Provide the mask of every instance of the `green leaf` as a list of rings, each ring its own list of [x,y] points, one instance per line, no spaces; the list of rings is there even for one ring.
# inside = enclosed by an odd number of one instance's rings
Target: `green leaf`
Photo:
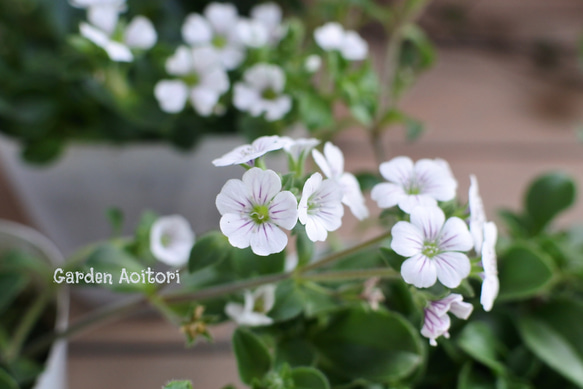
[[[499,300],[507,300],[524,299],[538,294],[545,290],[552,282],[554,278],[554,269],[552,261],[546,254],[525,246],[519,245],[515,245],[507,250],[501,257],[499,261],[499,273],[500,287]]]
[[[313,342],[317,349],[320,356],[320,367],[324,370],[328,370],[348,380],[363,379],[378,382],[386,382],[400,380],[410,375],[421,365],[423,357],[423,350],[418,330],[412,327],[410,323],[396,313],[377,311],[367,312],[361,309],[351,309],[331,319],[330,325],[313,335]]]
[[[295,230],[296,232],[296,249],[298,257],[298,262],[297,267],[300,268],[305,265],[309,263],[312,259],[314,255],[315,249],[315,243],[308,238],[304,226],[298,227],[296,226]]]
[[[260,380],[269,372],[272,362],[268,349],[258,337],[248,330],[241,328],[237,328],[233,335],[232,343],[237,362],[240,379],[249,386],[255,379]]]
[[[382,256],[394,270],[399,271],[400,271],[402,263],[406,260],[406,258],[399,255],[393,250],[387,247],[380,247],[380,251]]]
[[[487,366],[500,375],[505,373],[505,366],[499,361],[498,352],[502,347],[493,331],[485,322],[473,321],[465,326],[458,339],[459,346],[468,354],[477,361]]]
[[[304,296],[296,282],[290,279],[291,280],[286,280],[278,284],[276,289],[275,296],[276,300],[274,307],[270,310],[269,315],[272,318],[277,321],[284,321],[295,317],[303,311],[305,300]]]
[[[232,252],[232,247],[225,236],[220,231],[211,231],[197,240],[191,251],[188,265],[188,269],[190,273],[198,271],[222,261]]]
[[[163,389],[193,389],[193,387],[190,381],[186,381],[185,380],[181,381],[172,381],[166,384]]]
[[[316,369],[311,367],[299,367],[291,370],[291,377],[295,385],[295,389],[329,389],[330,387],[327,379],[323,373]]]
[[[383,178],[379,174],[375,174],[370,172],[361,172],[354,175],[357,179],[362,191],[369,191],[376,185],[384,181]]]
[[[19,389],[19,385],[17,383],[4,369],[0,368],[0,388],[5,389]]]
[[[14,300],[25,287],[27,284],[27,278],[22,274],[10,272],[11,273],[4,273],[0,274],[0,314],[11,305]]]
[[[317,130],[330,127],[334,124],[331,106],[331,104],[323,98],[313,93],[303,93],[298,97],[299,105],[299,113],[303,124],[306,125],[309,130]]]
[[[414,141],[418,139],[425,131],[425,127],[424,127],[423,123],[415,119],[409,117],[405,120],[406,138],[409,141]]]
[[[244,249],[232,249],[229,257],[230,261],[226,265],[230,266],[229,270],[236,274],[240,278],[251,278],[249,277],[278,273],[283,272],[285,265],[285,251],[267,256],[261,256],[254,254],[250,248]],[[221,266],[225,265],[224,262]]]
[[[532,222],[531,228],[533,233],[536,234],[545,228],[559,213],[573,205],[576,195],[576,188],[574,180],[566,174],[558,172],[553,172],[539,177],[532,182],[527,191],[525,199],[525,205],[526,211]]]
[[[518,329],[525,343],[534,354],[535,354],[549,366],[579,386],[583,388],[583,350],[575,348],[575,344],[571,343],[571,339],[559,332],[543,319],[538,317],[526,316],[518,319]],[[581,328],[581,316],[579,316],[569,325],[575,325]],[[583,339],[583,332],[578,335]]]
[[[457,389],[497,389],[493,378],[489,375],[480,372],[474,368],[474,364],[468,361],[462,368],[459,375]]]
[[[112,236],[120,236],[122,232],[124,219],[124,215],[122,209],[115,207],[111,207],[106,212],[107,218],[112,228]]]
[[[316,360],[316,356],[314,348],[305,338],[306,337],[300,335],[279,341],[276,346],[276,365],[279,366],[286,364],[292,367],[313,365],[314,361]]]

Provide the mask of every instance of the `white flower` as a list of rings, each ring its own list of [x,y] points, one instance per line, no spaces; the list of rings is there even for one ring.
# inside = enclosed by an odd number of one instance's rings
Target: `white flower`
[[[344,172],[344,157],[340,149],[328,141],[324,146],[324,155],[317,150],[312,150],[312,155],[316,163],[320,168],[326,177],[333,179],[339,182],[342,188],[343,196],[342,203],[348,206],[355,217],[361,220],[369,216],[368,210],[365,204],[365,200],[360,188],[359,184],[354,175]]]
[[[344,212],[341,201],[343,195],[342,190],[338,183],[332,179],[323,180],[319,173],[314,173],[306,182],[303,187],[302,196],[299,203],[298,210],[299,221],[306,226],[306,232],[309,239],[313,241],[325,241],[327,237],[328,231],[335,231],[341,226],[342,222],[341,220]]]
[[[210,3],[205,9],[203,13],[204,17],[198,14],[192,14],[188,15],[182,27],[182,33],[184,41],[192,46],[209,46],[218,56],[223,67],[228,70],[235,69],[243,60],[245,55],[244,48],[238,36],[238,29],[237,29],[239,18],[237,10],[233,4],[221,3]]]
[[[430,287],[435,284],[437,278],[445,287],[455,288],[469,275],[471,266],[467,254],[460,252],[472,249],[473,244],[471,236],[465,223],[457,217],[451,217],[446,222],[443,211],[436,206],[426,207],[418,206],[410,214],[411,222],[400,221],[393,226],[391,248],[398,254],[407,258],[401,266],[401,273],[405,282],[420,288]]]
[[[343,57],[348,60],[360,60],[365,59],[368,53],[368,44],[354,31],[346,31],[338,22],[329,22],[318,28],[314,32],[314,37],[317,43],[323,50],[328,51],[336,50],[340,52]]]
[[[250,144],[239,146],[223,156],[212,161],[213,165],[218,166],[225,166],[243,164],[253,165],[254,160],[262,156],[271,151],[282,149],[288,141],[276,135],[272,136],[267,136],[259,137]]]
[[[179,215],[173,215],[158,218],[153,224],[150,231],[150,249],[155,258],[168,265],[178,267],[187,263],[190,255],[190,252],[195,241],[195,235],[190,226],[189,222],[183,217]]]
[[[313,138],[303,138],[293,139],[289,137],[281,137],[285,143],[283,147],[286,153],[296,162],[304,160],[314,147],[315,147],[321,142],[317,139]]]
[[[172,56],[166,61],[166,69],[169,74],[179,76],[180,80],[161,80],[155,87],[155,95],[161,107],[165,112],[174,113],[181,111],[189,99],[196,112],[203,116],[212,115],[221,95],[229,89],[229,80],[226,73],[218,64],[218,58],[213,50],[207,47],[191,48],[180,46]]]
[[[457,182],[451,173],[449,166],[446,161],[439,159],[434,160],[424,159],[417,161],[414,165],[410,158],[402,156],[380,164],[380,173],[389,182],[378,184],[371,190],[371,198],[377,202],[380,208],[388,208],[398,205],[404,212],[409,213],[417,206],[432,206],[437,205],[437,201],[448,201],[454,198],[457,187]]]
[[[421,330],[422,335],[430,339],[430,345],[437,346],[436,338],[443,336],[449,339],[450,318],[447,312],[450,312],[460,319],[466,320],[471,314],[473,309],[472,305],[463,301],[463,297],[458,294],[451,294],[443,299],[436,301],[430,302],[424,310],[424,324]]]
[[[235,84],[234,89],[233,103],[238,110],[249,112],[249,114],[255,117],[265,113],[265,120],[272,121],[280,119],[291,109],[292,103],[290,96],[283,93],[286,81],[285,74],[281,68],[275,65],[260,63],[246,70],[243,76],[244,82]]]
[[[244,293],[244,305],[230,302],[225,307],[225,313],[239,325],[256,326],[269,325],[273,323],[273,319],[265,315],[273,308],[275,301],[275,295],[276,285],[263,285],[255,290],[252,294],[248,289]]]
[[[263,24],[257,21],[250,19],[243,18],[238,21],[237,28],[239,38],[246,46],[254,48],[258,48],[264,46],[269,42],[269,38],[268,31]]]
[[[482,249],[482,245],[484,238],[484,225],[487,220],[482,199],[479,193],[479,187],[478,182],[475,176],[471,174],[470,179],[469,196],[468,194],[470,215],[469,225],[470,231],[474,240],[474,250],[479,254]]]
[[[275,44],[282,38],[284,31],[282,24],[282,9],[275,3],[269,2],[254,6],[250,12],[251,19],[263,25],[267,31],[268,37],[268,43]]]
[[[317,72],[320,69],[322,61],[321,57],[319,55],[313,54],[314,55],[309,55],[306,59],[304,63],[304,67],[308,72],[313,73]]]
[[[241,248],[250,247],[255,254],[263,256],[280,252],[284,249],[288,241],[287,235],[280,228],[291,230],[298,220],[297,201],[294,195],[288,191],[281,191],[282,186],[280,178],[274,171],[257,168],[252,168],[243,175],[242,180],[232,179],[225,184],[216,199],[216,206],[222,216],[220,222],[220,229],[234,247]]]
[[[499,289],[499,284],[496,253],[495,249],[497,238],[497,226],[492,222],[487,222],[484,226],[484,238],[481,252],[482,256],[481,262],[484,269],[484,278],[482,286],[480,301],[485,311],[489,311],[493,308],[494,301],[498,295]]]
[[[71,5],[78,8],[86,8],[88,21],[95,26],[109,35],[113,34],[118,22],[119,13],[126,11],[125,0],[70,0]]]
[[[112,40],[111,33],[87,23],[81,22],[79,27],[81,35],[106,51],[111,60],[118,62],[129,62],[133,61],[134,57],[130,49],[132,48],[144,50],[152,47],[157,42],[157,34],[151,22],[146,18],[142,16],[136,16],[128,25],[123,33],[123,41]],[[115,23],[118,23],[116,18]]]

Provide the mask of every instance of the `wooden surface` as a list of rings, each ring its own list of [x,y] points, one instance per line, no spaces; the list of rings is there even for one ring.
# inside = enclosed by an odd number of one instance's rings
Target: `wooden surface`
[[[583,93],[581,73],[577,73],[576,60],[567,50],[561,58],[561,66],[551,73],[535,67],[523,48],[531,40],[544,39],[557,42],[568,48],[583,30],[583,3],[577,0],[474,1],[469,15],[474,27],[472,34],[490,39],[499,35],[518,45],[516,50],[500,51],[487,46],[472,46],[446,38],[439,50],[439,61],[436,67],[423,76],[401,105],[404,110],[423,121],[429,129],[419,142],[410,144],[404,141],[403,131],[395,128],[382,139],[389,156],[408,155],[415,159],[426,157],[440,157],[448,160],[460,184],[459,192],[464,199],[469,183],[469,174],[477,174],[489,217],[496,219],[496,210],[502,207],[517,209],[525,185],[537,174],[551,170],[563,170],[571,174],[583,185],[583,144],[576,139],[575,128],[583,122]],[[123,388],[127,389],[160,388],[167,379],[186,378],[194,380],[196,389],[214,389],[230,382],[237,382],[236,369],[227,340],[231,327],[226,325],[218,330],[216,344],[185,349],[180,332],[156,317],[145,316],[107,325],[72,341],[69,350],[69,380],[71,389]],[[342,134],[336,142],[347,154],[347,170],[377,169],[369,144],[362,131],[352,129]],[[0,217],[23,222],[30,222],[4,177],[0,176]],[[561,218],[561,223],[583,221],[583,199],[575,208]],[[78,314],[85,308],[77,302],[73,313]],[[371,210],[378,212],[371,202]]]

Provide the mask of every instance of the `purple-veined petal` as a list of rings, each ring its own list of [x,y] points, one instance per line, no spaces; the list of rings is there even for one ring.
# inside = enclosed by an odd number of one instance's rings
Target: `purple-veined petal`
[[[484,226],[484,243],[482,247],[482,265],[484,269],[484,280],[482,286],[480,301],[485,311],[490,311],[499,292],[499,284],[496,253],[495,248],[497,237],[497,226],[492,222],[487,222]]]
[[[280,192],[282,184],[278,174],[271,170],[263,170],[259,168],[252,168],[243,175],[242,180],[246,187],[249,188],[250,194],[250,198],[254,205],[266,205]]]
[[[418,254],[405,260],[401,266],[401,274],[405,282],[413,285],[419,288],[426,288],[434,285],[437,279],[437,270],[433,260],[421,254]]]
[[[436,339],[441,336],[447,336],[451,324],[451,320],[447,314],[441,315],[436,314],[431,308],[426,308],[424,318],[424,324],[421,330],[421,334],[425,337],[430,338],[430,345],[437,346]]]
[[[433,198],[427,195],[418,194],[416,195],[410,195],[406,194],[398,200],[398,205],[400,209],[407,213],[411,213],[416,207],[433,207],[437,208],[437,201]]]
[[[424,243],[424,237],[422,232],[419,228],[408,222],[400,221],[393,226],[391,231],[392,237],[391,248],[398,254],[405,257],[410,257],[421,253]]]
[[[223,215],[230,213],[240,214],[241,213],[250,212],[252,206],[246,197],[247,193],[247,188],[241,180],[237,179],[230,179],[225,184],[216,198],[216,206],[220,214]]]
[[[256,255],[265,256],[283,251],[287,245],[288,239],[286,234],[277,226],[274,223],[266,222],[256,226],[251,235],[250,244],[252,250]]]
[[[437,243],[440,249],[446,251],[469,251],[473,246],[473,240],[471,235],[465,222],[456,217],[451,217],[444,224]]]
[[[255,224],[250,217],[232,213],[227,213],[221,217],[220,226],[221,231],[228,239],[231,245],[238,248],[244,248],[249,247],[251,240],[253,231]]]
[[[452,200],[455,196],[457,186],[457,182],[451,174],[451,171],[441,162],[437,162],[433,160],[423,159],[416,162],[414,169],[416,178],[422,194],[428,195],[437,200],[442,201],[447,201]]]
[[[283,191],[276,195],[269,206],[269,216],[270,220],[277,225],[290,231],[294,227],[298,220],[297,201],[295,196],[290,191]]]
[[[405,198],[406,194],[402,186],[392,183],[381,183],[374,186],[371,192],[371,198],[377,202],[378,207],[383,208],[390,208],[398,204],[401,199]]]
[[[321,241],[325,241],[329,232],[327,230],[319,218],[315,216],[308,216],[307,221],[306,219],[305,225],[306,233],[309,239],[314,242]]]
[[[459,286],[462,280],[466,278],[470,274],[471,266],[469,259],[465,254],[457,252],[442,252],[433,257],[433,261],[437,270],[437,276],[440,282],[445,286],[450,288],[454,288]]]
[[[427,241],[435,242],[439,235],[443,226],[445,219],[443,211],[437,206],[431,207],[425,207],[421,206],[413,209],[411,213],[411,223],[420,229],[426,242]]]

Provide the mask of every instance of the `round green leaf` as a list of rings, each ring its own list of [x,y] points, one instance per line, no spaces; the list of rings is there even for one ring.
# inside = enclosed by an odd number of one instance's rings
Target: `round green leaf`
[[[576,188],[574,180],[564,173],[554,172],[539,177],[531,184],[527,192],[525,202],[527,214],[530,216],[532,223],[532,232],[536,234],[540,231],[555,217],[562,211],[570,207],[574,203],[576,195]]]
[[[331,320],[331,324],[314,335],[313,341],[319,353],[321,367],[349,380],[362,379],[378,382],[385,382],[398,380],[406,377],[413,373],[421,364],[423,357],[423,350],[418,332],[412,325],[398,314],[378,311],[374,312],[367,312],[361,309],[354,309],[344,312]]]
[[[474,321],[467,324],[462,331],[458,340],[459,346],[468,354],[477,361],[487,366],[499,374],[504,374],[506,369],[504,365],[498,360],[498,352],[502,346],[500,344],[492,330],[485,322]]]
[[[323,373],[318,370],[314,368],[308,367],[301,367],[291,370],[291,377],[294,383],[296,389],[329,389],[330,387],[327,379]]]
[[[554,270],[552,260],[545,254],[525,246],[515,245],[505,252],[500,259],[499,264],[500,294],[498,298],[501,300],[524,299],[535,295],[544,290],[552,281],[554,277]]]
[[[4,370],[0,368],[0,388],[5,389],[19,389],[19,387],[16,381]]]
[[[219,263],[227,257],[233,248],[229,243],[227,238],[220,231],[211,231],[197,240],[191,251],[188,265],[188,269],[190,273],[196,272],[214,264]]]
[[[269,371],[271,367],[271,357],[267,348],[260,339],[249,330],[238,328],[233,335],[232,343],[237,362],[239,374],[242,381],[249,385],[256,379],[261,380]]]

